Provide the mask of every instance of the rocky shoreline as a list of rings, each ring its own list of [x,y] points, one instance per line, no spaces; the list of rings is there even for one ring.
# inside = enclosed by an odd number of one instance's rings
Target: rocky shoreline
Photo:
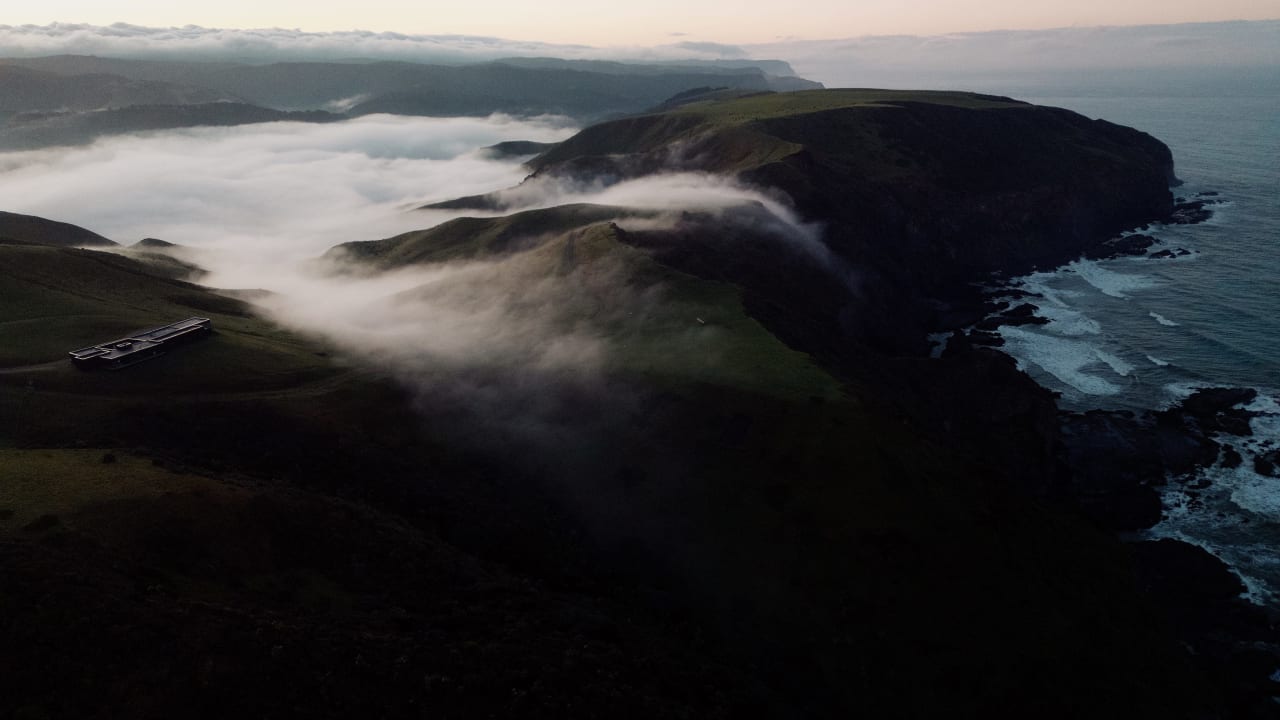
[[[1231,716],[1266,716],[1273,698],[1280,696],[1276,673],[1280,663],[1280,610],[1255,604],[1244,597],[1247,586],[1227,563],[1200,546],[1176,539],[1152,539],[1147,532],[1164,518],[1161,489],[1169,483],[1182,484],[1193,499],[1211,483],[1201,471],[1217,465],[1230,469],[1251,462],[1257,473],[1280,478],[1280,449],[1245,458],[1223,439],[1252,435],[1251,420],[1260,414],[1245,408],[1259,397],[1252,388],[1204,387],[1170,408],[1140,412],[1122,410],[1058,411],[1057,457],[1061,470],[1049,494],[1102,528],[1115,533],[1127,543],[1140,589],[1154,600],[1165,621],[1193,654],[1200,669],[1229,691]],[[1000,349],[1004,342],[998,331],[1001,327],[1048,323],[1026,299],[1027,293],[998,280],[989,289],[953,296],[942,357],[963,358]],[[1151,251],[1156,242],[1145,225],[1085,249],[1079,256],[1090,261],[1142,255],[1154,261],[1190,255],[1191,251],[1176,246]],[[1208,192],[1177,199],[1164,224],[1195,224],[1211,218],[1218,193]]]
[[[896,406],[922,434],[964,453],[978,453],[995,480],[1068,507],[1109,533],[1123,534],[1149,528],[1161,520],[1160,484],[1215,462],[1223,451],[1216,435],[1247,430],[1246,393],[1228,389],[1206,390],[1162,413],[1063,412],[1051,392],[1037,385],[1001,352],[1000,327],[1048,323],[1006,285],[995,294],[974,281],[984,277],[1008,278],[1078,260],[1147,255],[1154,262],[1191,254],[1186,248],[1154,248],[1149,223],[1194,224],[1212,217],[1216,192],[1176,198],[1168,188],[1178,185],[1169,148],[1144,133],[1042,107],[1022,115],[1004,110],[1007,125],[997,126],[965,109],[903,101],[894,108],[871,111],[838,110],[762,121],[749,128],[754,134],[803,145],[805,150],[752,168],[713,162],[736,137],[721,129],[688,139],[691,116],[646,116],[592,128],[531,163],[535,176],[635,178],[670,166],[667,136],[686,139],[683,170],[733,172],[750,184],[780,190],[803,217],[822,219],[832,251],[860,270],[855,298],[836,314],[839,292],[822,293],[821,277],[786,292],[770,290],[776,279],[714,270],[745,288],[748,310],[785,341],[822,359],[826,366],[873,378],[875,401]],[[1238,716],[1265,715],[1280,687],[1270,679],[1280,657],[1275,618],[1240,597],[1244,586],[1224,563],[1197,546],[1171,540],[1135,541],[1127,545],[1138,584],[1200,667],[1230,699],[1223,702]],[[850,128],[869,126],[900,156],[897,167],[927,166],[937,175],[925,183],[880,168],[851,174],[866,158],[845,148],[862,148],[867,141]],[[1045,133],[1088,134],[1091,143],[1110,145],[1121,160],[1112,165],[1089,165],[1087,153],[1045,151],[1038,143]],[[939,364],[918,367],[903,358],[928,352],[921,338],[930,333],[950,333]],[[658,255],[661,260],[697,276],[712,265],[685,249]],[[942,139],[958,128],[972,134],[954,145]],[[961,149],[978,146],[993,154],[976,159]],[[795,316],[810,318],[810,327],[795,326]]]
[[[1005,286],[997,297],[974,282],[995,274],[1005,278],[1074,261],[1150,253],[1149,223],[1189,224],[1211,217],[1214,194],[1175,199],[1168,186],[1177,182],[1169,149],[1147,134],[1062,111],[983,96],[965,100],[1000,106],[987,114],[939,103],[893,100],[892,106],[835,108],[734,126],[689,113],[643,116],[595,126],[530,162],[534,182],[550,178],[618,181],[670,170],[722,173],[779,192],[802,217],[823,221],[830,250],[858,271],[852,295],[833,284],[826,269],[798,264],[780,273],[777,248],[737,230],[735,251],[705,245],[712,227],[687,216],[672,232],[623,234],[624,242],[653,251],[657,260],[692,275],[726,280],[742,287],[747,311],[779,337],[863,388],[861,400],[886,407],[920,435],[974,461],[997,496],[1010,491],[1051,500],[1115,535],[1149,527],[1161,519],[1159,487],[1173,467],[1188,472],[1218,458],[1214,435],[1245,422],[1236,405],[1245,400],[1231,391],[1206,392],[1159,417],[1103,413],[1077,414],[1061,412],[1053,396],[993,348],[1001,346],[1000,326],[1047,323]],[[1240,597],[1244,585],[1220,560],[1193,545],[1162,539],[1127,544],[1134,581],[1197,667],[1225,696],[1221,704],[1236,716],[1268,716],[1277,687],[1271,680],[1279,645],[1273,618]],[[940,363],[916,363],[926,353],[925,334],[950,332]],[[1168,248],[1149,255],[1155,261],[1189,254],[1184,248]],[[1112,148],[1106,156],[1075,150],[1075,143]],[[758,245],[763,262],[743,262],[742,255]],[[880,160],[869,162],[868,143],[885,149]],[[926,180],[902,168],[930,168]],[[1042,141],[1051,136],[1063,141],[1048,148]],[[756,152],[778,144],[777,154]]]
[[[1246,461],[1222,437],[1251,435],[1249,420],[1257,414],[1241,407],[1255,400],[1257,391],[1243,388],[1202,388],[1173,408],[1139,413],[1120,411],[1061,412],[1063,460],[1069,469],[1070,482],[1058,492],[1098,525],[1121,533],[1149,529],[1162,519],[1161,485],[1179,483],[1192,495],[1210,483],[1199,471],[1219,463],[1228,466]],[[1241,699],[1256,695],[1257,704],[1280,694],[1280,684],[1271,679],[1280,663],[1280,611],[1254,604],[1244,597],[1246,588],[1240,577],[1222,560],[1197,545],[1173,539],[1150,540],[1148,534],[1126,533],[1141,587],[1154,598],[1181,639],[1194,650],[1199,663]],[[1271,459],[1261,454],[1248,460],[1264,470]]]

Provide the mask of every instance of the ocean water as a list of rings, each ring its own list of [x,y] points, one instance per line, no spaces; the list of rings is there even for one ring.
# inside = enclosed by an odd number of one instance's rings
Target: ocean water
[[[1139,128],[1164,141],[1173,151],[1178,174],[1185,184],[1173,190],[1180,197],[1216,192],[1213,218],[1204,223],[1185,226],[1154,226],[1146,232],[1160,241],[1149,252],[1181,247],[1190,254],[1170,260],[1143,256],[1101,261],[1078,260],[1065,267],[1019,279],[1048,325],[1004,328],[1005,348],[1039,383],[1062,394],[1060,404],[1067,409],[1155,409],[1171,405],[1201,386],[1252,387],[1259,391],[1252,438],[1219,438],[1239,449],[1246,460],[1240,468],[1209,467],[1189,485],[1171,481],[1165,492],[1165,519],[1148,533],[1155,537],[1174,537],[1202,545],[1230,563],[1247,583],[1250,599],[1280,609],[1280,480],[1255,473],[1251,462],[1255,453],[1280,446],[1280,69],[1271,74],[1221,74],[1216,80],[1182,84],[1173,71],[1141,85],[1073,88],[1032,87],[1006,94]]]

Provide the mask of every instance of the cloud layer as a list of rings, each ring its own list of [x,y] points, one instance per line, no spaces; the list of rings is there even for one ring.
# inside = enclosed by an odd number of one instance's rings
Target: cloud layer
[[[570,59],[619,59],[657,61],[679,59],[741,58],[745,53],[741,48],[711,43],[682,43],[651,47],[604,48],[462,35],[426,35],[363,31],[313,32],[279,28],[253,29],[222,29],[193,26],[158,28],[119,23],[108,26],[57,22],[49,25],[0,25],[0,57],[31,57],[61,54],[79,54],[141,59],[253,61],[391,60],[447,64],[485,61],[508,57],[554,57]]]
[[[154,59],[273,61],[364,59],[444,63],[478,62],[507,57],[548,57],[649,61],[773,58],[791,61],[800,75],[832,85],[864,85],[877,79],[902,80],[952,77],[959,74],[1005,73],[1114,67],[1135,68],[1206,66],[1272,66],[1280,64],[1280,21],[1259,21],[968,33],[932,36],[867,36],[815,41],[786,41],[748,46],[686,41],[647,47],[598,47],[455,35],[421,35],[370,31],[310,32],[278,28],[247,30],[216,29],[195,26],[155,28],[118,23],[110,26],[58,23],[47,25],[0,25],[0,56],[27,57],[67,53]]]
[[[199,128],[102,140],[88,147],[0,154],[0,192],[7,210],[51,217],[85,226],[125,244],[149,236],[203,248],[226,249],[257,256],[260,262],[289,261],[318,254],[331,245],[351,240],[380,238],[432,224],[430,218],[403,212],[406,207],[518,183],[527,172],[515,162],[492,160],[475,149],[505,140],[555,141],[572,131],[556,119],[521,121],[499,116],[486,119],[371,116],[337,124],[274,123],[227,128]]]
[[[502,381],[522,385],[523,378],[571,370],[579,380],[593,377],[607,360],[608,345],[595,328],[643,318],[656,299],[649,290],[628,289],[625,267],[596,263],[587,271],[551,267],[547,258],[529,254],[492,260],[412,268],[373,277],[320,274],[313,260],[334,245],[351,240],[379,239],[437,224],[462,213],[411,210],[423,203],[502,189],[518,184],[528,172],[514,160],[495,160],[479,149],[504,140],[555,141],[573,131],[554,118],[535,120],[370,116],[335,124],[276,123],[225,128],[198,128],[100,140],[92,146],[0,154],[0,194],[7,210],[74,222],[126,244],[152,236],[191,248],[194,260],[211,272],[200,281],[214,287],[270,290],[265,307],[287,325],[326,336],[350,352],[379,360],[425,389],[426,377],[518,363],[520,374],[504,373]],[[690,210],[718,212],[747,205],[761,227],[794,241],[799,251],[825,262],[819,229],[800,222],[785,205],[761,192],[702,175],[670,175],[606,186],[536,183],[526,186],[514,210],[584,202],[654,210],[648,222],[661,222],[662,214]],[[576,313],[590,305],[592,321],[585,324]]]

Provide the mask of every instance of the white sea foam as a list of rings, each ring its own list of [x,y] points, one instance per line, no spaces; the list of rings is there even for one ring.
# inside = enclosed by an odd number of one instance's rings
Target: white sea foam
[[[1203,382],[1175,382],[1166,384],[1161,388],[1168,401],[1160,407],[1163,409],[1179,403],[1194,393],[1196,390],[1211,386]]]
[[[1168,367],[1171,363],[1168,361],[1162,360],[1150,355],[1146,355],[1147,359],[1153,364],[1159,367]]]
[[[1250,425],[1253,434],[1245,437],[1235,437],[1219,436],[1219,440],[1231,445],[1246,458],[1245,462],[1222,479],[1231,490],[1230,499],[1237,507],[1260,516],[1272,522],[1280,522],[1280,479],[1258,474],[1248,458],[1259,453],[1274,449],[1280,439],[1280,410],[1274,397],[1261,393],[1258,398],[1245,409],[1262,413],[1251,420]]]
[[[1264,433],[1268,431],[1273,431],[1273,437],[1280,438],[1280,397],[1266,390],[1260,390],[1258,395],[1253,402],[1246,406],[1247,410],[1258,413],[1263,413],[1263,417],[1255,418],[1253,422],[1256,428]]]
[[[1227,545],[1208,541],[1195,532],[1184,532],[1167,520],[1147,531],[1146,536],[1153,539],[1172,539],[1200,547],[1229,565],[1245,586],[1244,598],[1254,604],[1265,605],[1275,598],[1276,594],[1264,580],[1251,573],[1241,571],[1239,565],[1250,564],[1253,557],[1266,555],[1268,550],[1233,544]],[[1197,517],[1204,511],[1196,510],[1185,510],[1180,514],[1188,519]],[[1166,518],[1172,512],[1175,516],[1179,514],[1177,510],[1166,506]]]
[[[1105,364],[1118,374],[1125,374],[1133,368],[1120,359],[1103,352],[1088,342],[1033,332],[1017,327],[1005,327],[1000,330],[1006,342],[1004,350],[1018,359],[1020,363],[1034,365],[1076,391],[1086,395],[1115,395],[1123,388],[1104,378],[1085,371],[1087,367]],[[1103,358],[1103,354],[1107,356],[1115,365]],[[1119,373],[1119,369],[1127,369],[1125,373]]]
[[[1227,543],[1208,540],[1193,526],[1189,526],[1185,532],[1181,527],[1180,519],[1192,522],[1203,516],[1204,510],[1172,507],[1166,504],[1165,512],[1166,520],[1146,532],[1145,536],[1154,539],[1172,539],[1200,547],[1226,563],[1245,586],[1244,599],[1258,605],[1267,605],[1275,600],[1277,592],[1262,576],[1263,572],[1274,572],[1276,563],[1271,546],[1231,542]]]
[[[1108,366],[1118,375],[1126,378],[1134,369],[1132,365],[1115,355],[1094,347],[1095,356],[1102,362]]]
[[[1121,273],[1106,269],[1100,266],[1096,262],[1087,260],[1077,260],[1067,267],[1083,280],[1103,294],[1113,297],[1123,299],[1128,298],[1128,293],[1150,288],[1158,284],[1155,279],[1147,276]]]
[[[1168,327],[1175,327],[1179,326],[1179,323],[1170,320],[1158,313],[1153,311],[1149,312],[1149,316],[1156,320],[1160,325]]]
[[[930,358],[940,358],[946,347],[947,342],[952,333],[944,332],[928,334],[927,339],[930,345]]]
[[[1101,325],[1081,312],[1070,308],[1063,304],[1055,304],[1037,308],[1037,313],[1050,321],[1043,329],[1056,335],[1074,337],[1085,335],[1098,335],[1101,331]]]
[[[1264,392],[1245,408],[1261,414],[1251,420],[1252,436],[1219,435],[1216,439],[1242,455],[1245,462],[1231,469],[1221,463],[1200,472],[1209,485],[1193,492],[1179,483],[1170,483],[1164,494],[1165,506],[1164,520],[1149,532],[1153,537],[1170,537],[1200,545],[1230,564],[1247,586],[1246,598],[1258,604],[1273,604],[1280,595],[1276,579],[1280,574],[1280,558],[1275,555],[1272,532],[1280,519],[1280,480],[1256,473],[1251,459],[1258,453],[1275,447],[1280,439],[1280,403],[1272,393]],[[1188,393],[1196,386],[1187,385],[1166,386],[1173,390]]]
[[[1280,481],[1274,478],[1259,475],[1249,470],[1244,470],[1246,464],[1241,467],[1241,477],[1236,483],[1230,494],[1231,502],[1242,509],[1272,521],[1280,521]]]
[[[1211,225],[1215,226],[1229,224],[1232,219],[1231,212],[1236,203],[1231,200],[1220,200],[1209,207],[1212,209],[1212,215],[1198,224]]]
[[[1068,275],[1069,271],[1064,269],[1060,269],[1055,271],[1034,273],[1023,279],[1019,286],[1021,290],[1039,296],[1051,305],[1061,308],[1067,308],[1071,305],[1066,300],[1081,296],[1080,292],[1053,287],[1050,283],[1060,280]]]

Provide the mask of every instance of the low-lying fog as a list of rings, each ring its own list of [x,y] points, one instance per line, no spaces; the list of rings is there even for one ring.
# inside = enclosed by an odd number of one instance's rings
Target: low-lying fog
[[[686,305],[665,302],[671,289],[637,275],[629,252],[609,253],[576,265],[560,247],[488,259],[401,269],[378,275],[320,272],[314,259],[339,242],[385,238],[464,214],[414,211],[424,203],[510,188],[528,174],[516,159],[494,160],[480,149],[505,140],[555,141],[573,132],[556,119],[439,119],[372,116],[337,124],[279,124],[176,131],[102,140],[91,146],[0,155],[0,208],[81,225],[127,245],[150,236],[194,248],[197,262],[212,272],[199,281],[213,287],[271,290],[260,302],[267,315],[286,326],[320,338],[349,360],[386,371],[408,389],[433,437],[529,468],[555,485],[549,490],[599,533],[636,532],[631,498],[603,494],[592,478],[619,476],[630,456],[609,452],[619,438],[635,432],[649,397],[634,373],[697,373],[689,377],[719,377],[718,368],[734,366],[730,332]],[[825,251],[816,228],[803,224],[776,199],[722,180],[685,174],[650,178],[608,187],[543,181],[521,189],[517,208],[586,201],[654,210],[621,222],[652,225],[685,209],[717,213],[746,204],[746,210],[722,213],[727,222],[745,214],[754,229],[768,228],[820,259]],[[663,456],[654,466],[675,467],[680,458]]]
[[[199,128],[101,140],[91,146],[0,154],[0,195],[5,209],[78,224],[126,245],[150,236],[196,249],[194,260],[211,272],[199,281],[213,287],[271,290],[263,308],[285,324],[329,337],[334,343],[407,373],[421,374],[427,366],[506,365],[505,357],[539,370],[596,368],[607,353],[595,330],[575,320],[571,300],[582,296],[585,279],[577,276],[542,277],[513,258],[404,269],[374,277],[320,274],[311,260],[340,242],[385,238],[472,213],[413,210],[425,203],[511,188],[528,174],[517,159],[494,159],[482,148],[505,140],[557,141],[574,131],[558,118],[421,118],[371,116],[336,124],[277,123],[226,128]],[[608,187],[550,181],[531,183],[507,198],[516,210],[582,201],[663,211],[720,210],[749,203],[781,234],[821,261],[828,259],[817,228],[805,225],[773,197],[706,176],[684,174],[653,177]],[[615,308],[639,309],[653,298],[629,296],[622,279],[609,286],[608,273],[593,275],[591,290]]]
[[[380,238],[432,224],[429,219],[404,211],[420,204],[517,184],[526,174],[517,162],[490,160],[478,149],[506,140],[556,141],[573,132],[560,119],[518,120],[501,116],[486,118],[423,118],[371,116],[337,124],[272,123],[225,128],[198,128],[100,140],[91,146],[0,154],[0,194],[6,209],[79,224],[125,245],[149,236],[189,246],[237,252],[237,265],[247,258],[289,260],[315,255],[340,242]]]

